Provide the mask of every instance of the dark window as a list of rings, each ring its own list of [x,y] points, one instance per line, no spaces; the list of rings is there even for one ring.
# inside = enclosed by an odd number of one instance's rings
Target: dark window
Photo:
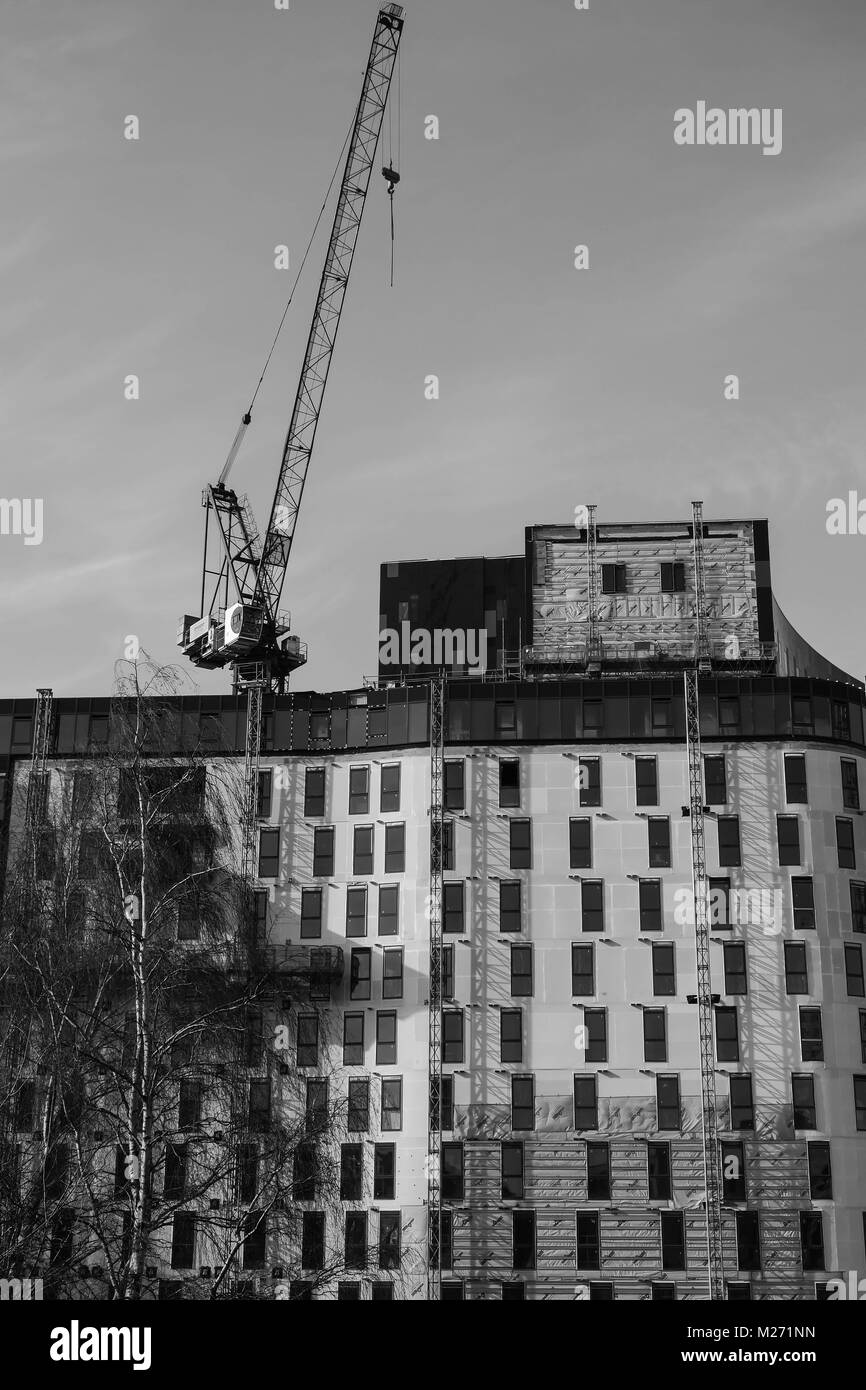
[[[500,880],[500,904],[499,929],[503,932],[519,932],[522,928],[522,909],[521,904],[522,890],[520,881],[506,880]]]
[[[311,1001],[330,1001],[332,968],[329,948],[310,948],[310,966],[309,985]]]
[[[353,843],[353,875],[369,875],[373,873],[374,839],[374,828],[370,826],[356,826],[354,830]],[[387,829],[391,829],[390,825]]]
[[[777,820],[777,836],[779,861],[780,865],[799,865],[801,861],[799,826],[798,816],[778,815]]]
[[[860,1041],[861,1053],[861,1061],[866,1063],[866,1010],[859,1010],[859,1017]],[[823,1057],[818,1060],[823,1060]]]
[[[376,1065],[397,1064],[397,1012],[383,1011],[377,1011],[376,1018]]]
[[[401,1235],[400,1212],[381,1212],[379,1219],[379,1270],[389,1270],[398,1269],[400,1262],[400,1243]]]
[[[259,1156],[256,1144],[246,1143],[238,1146],[237,1157],[237,1175],[239,1195],[241,1203],[248,1204],[255,1200],[258,1187],[258,1172]]]
[[[316,1066],[318,1059],[318,1017],[314,1014],[298,1016],[297,1046],[297,1063],[298,1067]]]
[[[512,945],[510,949],[510,992],[513,997],[531,997],[533,993],[533,970],[532,947],[528,945]]]
[[[317,939],[321,937],[322,927],[322,889],[302,889],[301,902],[301,915],[300,934],[302,939]]]
[[[845,944],[844,951],[847,993],[849,997],[864,998],[864,973],[862,951],[862,946],[853,944]]]
[[[639,907],[640,931],[663,931],[662,906],[662,892],[661,881],[657,879],[641,879],[639,883]]]
[[[833,699],[831,703],[831,718],[832,738],[837,741],[849,741],[851,736],[849,707],[847,701]]]
[[[253,890],[253,921],[252,925],[254,941],[262,944],[267,938],[267,923],[269,899],[268,890]]]
[[[328,1080],[320,1078],[311,1078],[306,1081],[305,1130],[307,1137],[314,1137],[323,1135],[328,1125]]]
[[[658,805],[658,798],[657,759],[653,756],[640,756],[635,758],[636,800],[636,805]]]
[[[597,1093],[597,1078],[593,1075],[574,1076],[574,1126],[575,1130],[595,1132],[598,1128]]]
[[[510,843],[510,865],[511,869],[532,868],[531,837],[531,822],[527,820],[510,819],[509,823]]]
[[[740,1076],[731,1076],[729,1080],[730,1106],[730,1127],[732,1131],[754,1131],[754,1109],[752,1083],[751,1076],[742,1075]]]
[[[374,1171],[373,1194],[374,1200],[394,1200],[395,1191],[396,1147],[393,1143],[377,1143],[374,1147]]]
[[[726,878],[708,878],[709,894],[709,919],[711,928],[727,928],[731,926],[730,915],[730,881]]]
[[[495,731],[498,736],[512,736],[516,734],[516,713],[514,701],[498,701],[495,706]]]
[[[784,942],[785,989],[788,994],[807,994],[809,991],[806,947],[804,943],[796,942]]]
[[[443,828],[443,841],[442,846],[443,868],[445,872],[454,872],[454,824],[453,820],[445,820]]]
[[[744,1146],[741,1141],[726,1141],[721,1143],[721,1152],[723,1199],[724,1203],[743,1202],[747,1201]]]
[[[464,1196],[464,1145],[460,1142],[446,1142],[441,1145],[441,1195],[444,1200],[462,1201]]]
[[[535,1223],[536,1215],[534,1211],[518,1210],[512,1212],[513,1262],[513,1270],[530,1270],[536,1268],[536,1236]]]
[[[443,1280],[441,1286],[440,1301],[464,1301],[464,1287],[462,1281],[458,1280]]]
[[[535,1130],[534,1078],[531,1074],[526,1076],[511,1076],[511,1127],[513,1131],[528,1130]]]
[[[524,1151],[523,1144],[519,1142],[502,1142],[501,1147],[501,1198],[508,1200],[521,1200],[524,1196]]]
[[[442,1015],[442,1055],[444,1061],[457,1064],[462,1063],[464,1058],[464,1016],[462,1010],[446,1009]]]
[[[662,1268],[666,1271],[685,1269],[685,1246],[684,1217],[681,1211],[660,1212]]]
[[[393,1284],[389,1282],[376,1281],[371,1284],[371,1301],[393,1301]]]
[[[598,757],[581,757],[579,761],[579,804],[583,807],[601,806],[601,763]]]
[[[648,851],[650,868],[671,867],[670,823],[668,817],[649,817],[648,822]]]
[[[737,1017],[737,1009],[733,1006],[721,1006],[715,1008],[716,1040],[716,1048],[717,1062],[739,1061],[739,1051]]]
[[[602,594],[626,593],[626,568],[625,564],[603,563],[601,567],[602,583]]]
[[[443,932],[447,934],[462,934],[465,929],[465,887],[463,881],[453,881],[444,883],[443,908]]]
[[[836,818],[836,832],[838,867],[855,869],[856,865],[853,826],[853,821],[849,819]]]
[[[399,933],[399,887],[395,885],[381,885],[378,891],[378,935],[395,935]],[[366,919],[366,895],[364,901],[364,914]]]
[[[585,1062],[607,1062],[607,1047],[606,1008],[584,1008],[585,1046]]]
[[[784,758],[785,786],[785,799],[788,804],[808,804],[806,769],[806,759],[804,754],[786,754]]]
[[[273,774],[272,770],[259,771],[258,777],[257,800],[257,816],[261,819],[267,819],[271,816],[272,802]]]
[[[331,876],[334,872],[334,854],[335,832],[333,828],[316,827],[314,831],[313,852],[313,867],[312,871],[314,876]]]
[[[362,1065],[364,1060],[364,1013],[346,1013],[343,1019],[343,1065]]]
[[[349,780],[349,815],[369,814],[369,798],[370,768],[365,766],[350,767]]]
[[[171,1265],[172,1269],[190,1269],[194,1267],[196,1217],[194,1213],[188,1212],[178,1212],[173,1216],[172,1233]]]
[[[760,1236],[759,1217],[757,1211],[737,1211],[736,1216],[737,1256],[737,1267],[742,1270],[759,1271],[761,1267]]]
[[[610,1156],[610,1145],[606,1142],[595,1142],[589,1141],[586,1145],[587,1167],[587,1200],[611,1200]]]
[[[592,821],[588,818],[572,818],[569,822],[569,844],[570,868],[592,868]]]
[[[600,1268],[599,1216],[597,1212],[579,1212],[576,1217],[576,1264],[578,1270],[591,1270]]]
[[[254,1079],[249,1079],[248,1106],[248,1129],[254,1133],[262,1133],[268,1131],[270,1120],[271,1092],[269,1079]],[[299,1038],[300,1036],[300,1024],[303,1020],[299,1020]],[[299,1043],[299,1055],[301,1050]]]
[[[668,1201],[672,1199],[671,1155],[669,1142],[647,1142],[648,1197],[649,1201]]]
[[[453,811],[459,811],[465,809],[465,760],[447,760],[444,765],[444,805],[446,810]]]
[[[441,1089],[440,1093],[441,1101],[441,1127],[443,1131],[451,1131],[454,1127],[454,1094],[453,1077],[449,1075],[442,1075],[441,1080]],[[437,1129],[439,1121],[437,1113],[437,1105],[433,1086],[431,1086],[430,1099],[430,1118],[432,1127]]]
[[[643,1008],[644,1060],[651,1062],[665,1062],[667,1058],[666,1021],[665,1009]]]
[[[751,1285],[747,1283],[728,1281],[726,1286],[728,1301],[752,1301]]]
[[[791,703],[792,707],[792,723],[794,736],[813,733],[813,720],[811,706],[811,698],[807,696],[800,696],[792,695]]]
[[[729,995],[744,995],[748,994],[746,946],[741,943],[727,943],[723,944],[724,958],[725,993]]]
[[[812,1141],[807,1144],[807,1149],[810,1185],[810,1195],[813,1200],[831,1200],[833,1196],[832,1183],[830,1143],[823,1141]]]
[[[325,768],[307,768],[305,774],[304,817],[316,817],[325,815]]]
[[[801,1007],[799,1011],[801,1047],[801,1056],[803,1061],[824,1061],[824,1055],[821,1007]]]
[[[653,943],[652,949],[653,994],[657,996],[672,996],[676,994],[675,981],[675,948],[673,944]]]
[[[815,915],[813,881],[811,877],[796,877],[791,879],[792,889],[792,900],[794,927],[799,930],[815,929]]]
[[[813,1130],[817,1129],[814,1078],[807,1074],[792,1074],[793,1129]]]
[[[347,1127],[350,1132],[367,1132],[369,1128],[369,1078],[350,1078],[348,1084],[348,1118]]]
[[[582,879],[581,885],[582,932],[604,932],[604,884],[602,880],[594,880]]]
[[[734,732],[738,729],[740,721],[740,705],[738,696],[720,696],[718,700],[719,721],[720,732]]]
[[[304,1211],[302,1215],[302,1243],[301,1264],[303,1269],[319,1270],[323,1268],[324,1264],[325,1230],[325,1213],[319,1212]]]
[[[660,583],[661,591],[666,593],[681,592],[685,591],[685,566],[683,562],[660,562]]]
[[[279,868],[280,832],[278,828],[262,828],[259,833],[258,878],[278,878]]]
[[[441,988],[442,998],[447,1001],[452,1000],[454,995],[454,946],[442,946],[441,969]]]
[[[821,1271],[826,1268],[825,1261],[823,1231],[823,1217],[820,1211],[800,1212],[800,1229],[802,1264],[804,1271]]]
[[[405,824],[388,824],[385,828],[385,873],[401,873],[405,871]]]
[[[202,1094],[202,1081],[194,1079],[186,1079],[180,1081],[179,1098],[178,1129],[185,1129],[197,1128],[201,1122]]]
[[[840,762],[843,805],[846,809],[860,810],[860,804],[858,768],[855,760],[842,758]]]
[[[522,1009],[501,1009],[500,1014],[500,1062],[521,1062],[523,1053],[522,1040]]]
[[[669,698],[652,698],[651,703],[651,719],[653,735],[662,736],[673,732],[673,720],[672,703]]]
[[[717,821],[718,839],[718,854],[720,866],[725,867],[733,867],[741,865],[739,816],[719,816]]]
[[[402,1078],[383,1078],[381,1082],[381,1132],[390,1132],[402,1130]]]
[[[866,1131],[866,1075],[853,1075],[853,1079],[855,1110],[855,1127],[858,1132]]]
[[[520,767],[518,759],[499,759],[499,807],[504,808],[514,808],[520,806]]]
[[[676,1285],[672,1282],[651,1282],[651,1301],[676,1301]]]
[[[525,1287],[523,1283],[519,1282],[508,1282],[501,1285],[501,1295],[502,1301],[525,1301]]]
[[[380,790],[380,812],[399,812],[400,808],[401,778],[401,769],[399,764],[388,764],[381,767]]]
[[[399,948],[385,950],[383,954],[382,999],[403,999],[403,951]]]
[[[350,980],[350,987],[349,996],[351,1000],[369,1000],[371,996],[371,952],[369,948],[354,948],[351,953]]]
[[[658,1130],[663,1131],[679,1131],[681,1127],[679,1077],[675,1075],[656,1076]]]
[[[592,945],[572,944],[572,997],[591,997],[595,994],[594,975],[594,949]]]
[[[439,1248],[439,1259],[440,1267],[444,1269],[450,1269],[453,1265],[453,1212],[449,1209],[439,1209],[439,1230],[435,1233],[441,1237]]]
[[[704,780],[706,805],[724,805],[727,801],[726,770],[725,757],[721,755],[709,755],[704,758]]]
[[[350,938],[365,937],[367,933],[367,887],[349,887],[347,891],[346,908],[346,936]]]
[[[850,880],[850,895],[852,919],[852,929],[854,933],[866,933],[866,883]]]
[[[345,1220],[345,1246],[344,1251],[346,1268],[352,1270],[362,1270],[366,1268],[367,1262],[367,1244],[368,1240],[367,1225],[367,1212],[347,1212]],[[358,1289],[357,1284],[351,1287]]]

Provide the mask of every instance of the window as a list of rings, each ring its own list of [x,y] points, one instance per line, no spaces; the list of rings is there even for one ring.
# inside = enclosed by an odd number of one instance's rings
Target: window
[[[657,996],[672,996],[676,994],[675,981],[675,948],[673,944],[652,944],[653,994]]]
[[[861,1051],[861,1061],[866,1063],[866,1010],[859,1010],[859,1017],[860,1043]]]
[[[759,1215],[754,1211],[737,1211],[736,1216],[737,1256],[737,1265],[740,1270],[760,1271],[761,1265]]]
[[[666,817],[649,817],[648,822],[648,851],[650,868],[671,867],[670,820]]]
[[[440,1093],[441,1107],[441,1127],[443,1131],[453,1130],[454,1106],[454,1094],[453,1077],[449,1075],[442,1075],[441,1080],[441,1089]],[[437,1100],[435,1092],[435,1085],[431,1083],[430,1100],[430,1122],[432,1128],[439,1128],[439,1117],[437,1113]]]
[[[663,931],[661,881],[657,879],[641,879],[639,883],[639,923],[641,931]]]
[[[464,1058],[464,1017],[463,1010],[445,1009],[442,1015],[442,1051],[443,1061],[453,1063],[462,1063]]]
[[[727,801],[726,768],[724,755],[709,755],[704,758],[704,776],[705,798],[707,805],[724,805]]]
[[[383,1011],[377,1011],[376,1018],[376,1065],[397,1064],[397,1012]]]
[[[822,1141],[812,1141],[807,1144],[808,1163],[810,1184],[810,1195],[813,1200],[831,1200],[833,1196],[832,1183],[830,1143]]]
[[[353,873],[356,876],[373,874],[374,838],[374,826],[356,826],[354,830],[353,843]],[[386,831],[386,836],[393,827],[387,826]]]
[[[824,1054],[821,1009],[817,1007],[801,1007],[799,1011],[801,1050],[802,1061],[824,1061]]]
[[[815,916],[813,882],[812,877],[799,877],[791,879],[793,917],[795,929],[806,930],[815,928]]]
[[[499,930],[503,932],[519,932],[522,928],[522,887],[520,881],[506,880],[501,880],[499,885],[500,897]]]
[[[171,1266],[174,1269],[191,1269],[194,1265],[196,1216],[191,1212],[178,1212],[173,1216],[172,1233]]]
[[[441,1195],[444,1200],[462,1201],[464,1196],[464,1145],[460,1142],[446,1142],[441,1145]]]
[[[801,861],[799,826],[798,816],[778,815],[777,820],[777,836],[779,861],[780,865],[799,865]]]
[[[711,928],[727,928],[731,926],[730,915],[730,881],[726,878],[708,878],[709,894],[709,917]]]
[[[405,824],[386,824],[385,831],[385,873],[401,873],[405,871]]]
[[[373,1193],[374,1200],[395,1200],[396,1145],[392,1143],[376,1143],[374,1147],[374,1170]]]
[[[581,897],[582,931],[587,932],[604,932],[604,885],[602,880],[594,880],[582,879],[581,884]]]
[[[522,1044],[522,1009],[501,1009],[500,1014],[500,1062],[522,1062],[523,1051]]]
[[[591,1270],[600,1268],[599,1214],[595,1212],[578,1212],[576,1218],[576,1264],[578,1270]]]
[[[832,699],[831,704],[831,716],[832,738],[837,741],[849,741],[851,736],[849,707],[846,700]]]
[[[525,1287],[523,1283],[519,1282],[508,1282],[501,1285],[501,1297],[502,1301],[525,1301]]]
[[[253,890],[253,918],[252,927],[253,939],[255,943],[263,943],[267,936],[267,922],[269,898],[269,891],[265,890]]]
[[[465,764],[464,759],[458,760],[447,760],[444,765],[444,805],[446,810],[453,811],[460,811],[465,809]]]
[[[381,1212],[379,1219],[379,1270],[389,1270],[398,1269],[400,1262],[400,1241],[401,1233],[399,1212]]]
[[[794,735],[811,733],[813,729],[813,720],[811,706],[811,700],[809,696],[800,696],[792,695],[791,703],[792,707],[792,725]]]
[[[349,1078],[348,1085],[347,1127],[350,1132],[367,1132],[369,1128],[369,1078]],[[355,1015],[359,1017],[363,1020],[363,1016]]]
[[[859,1131],[866,1131],[866,1075],[854,1075],[853,1079],[855,1110],[855,1128]]]
[[[362,1065],[364,1060],[364,1013],[345,1013],[343,1023],[343,1065]]]
[[[306,1084],[305,1132],[308,1137],[320,1136],[324,1133],[329,1124],[328,1105],[328,1081],[320,1078],[310,1078]]]
[[[535,1129],[534,1075],[511,1076],[511,1127],[512,1131],[529,1130]]]
[[[853,826],[853,821],[849,819],[836,818],[836,832],[838,867],[854,869],[856,865]]]
[[[730,1106],[730,1128],[734,1131],[754,1131],[754,1108],[751,1076],[731,1076],[729,1080]]]
[[[719,816],[717,821],[718,839],[718,855],[720,867],[733,867],[741,865],[739,816]]]
[[[792,1074],[793,1129],[813,1130],[817,1129],[816,1116],[816,1108],[813,1076],[806,1074]]]
[[[752,1301],[751,1284],[732,1281],[727,1281],[726,1285],[728,1301]]]
[[[605,1008],[584,1008],[584,1024],[586,1032],[585,1062],[607,1062],[607,1037],[606,1020],[607,1012]]]
[[[501,1197],[506,1200],[521,1200],[524,1196],[524,1150],[522,1142],[512,1142],[501,1143]]]
[[[721,733],[727,732],[732,733],[738,729],[740,721],[740,705],[738,696],[724,696],[720,695],[718,700],[719,726]]]
[[[399,887],[395,885],[381,885],[378,891],[378,935],[397,935],[399,931]],[[366,893],[364,899],[364,917],[366,920]]]
[[[737,1010],[735,1006],[720,1006],[715,1008],[716,1040],[716,1049],[717,1061],[739,1061],[739,1051],[737,1017]]]
[[[349,887],[347,891],[346,906],[346,936],[350,938],[365,937],[367,933],[367,887]]]
[[[675,1075],[658,1075],[656,1079],[658,1129],[662,1131],[679,1131],[681,1126],[680,1109],[680,1094],[679,1077]]]
[[[598,1128],[597,1090],[597,1078],[593,1075],[574,1076],[574,1130],[595,1132]]]
[[[849,997],[864,998],[864,973],[862,953],[862,946],[854,944],[845,944],[844,951],[847,993]]]
[[[374,1281],[371,1286],[371,1301],[393,1301],[393,1284],[390,1282]]]
[[[350,768],[349,777],[349,815],[361,814],[365,815],[369,814],[369,797],[370,769],[366,766],[356,766]]]
[[[185,1129],[197,1128],[201,1122],[202,1096],[202,1081],[195,1079],[186,1079],[180,1081],[179,1094],[178,1129]]]
[[[684,1217],[681,1211],[660,1212],[660,1221],[662,1269],[666,1271],[685,1269],[685,1246]]]
[[[367,1261],[367,1244],[368,1240],[367,1225],[367,1212],[347,1212],[345,1220],[345,1243],[344,1252],[346,1269],[361,1270],[366,1269]],[[359,1285],[349,1286],[357,1289]]]
[[[533,972],[532,947],[528,945],[512,945],[510,949],[510,992],[513,997],[531,997],[533,993]]]
[[[306,768],[305,776],[304,817],[310,817],[325,816],[325,768]]]
[[[465,929],[464,885],[462,881],[444,883],[443,910],[443,932],[447,934],[461,934]]]
[[[351,1000],[369,1000],[371,996],[371,952],[369,948],[354,948],[351,953],[350,980],[350,987],[349,996]]]
[[[400,808],[401,776],[401,769],[399,764],[388,764],[381,767],[380,788],[380,812],[399,812]]]
[[[383,1078],[381,1082],[381,1128],[383,1132],[399,1131],[402,1127],[402,1078]]]
[[[665,1062],[667,1058],[666,1017],[664,1009],[643,1008],[644,1060],[650,1062]]]
[[[454,946],[442,946],[441,969],[441,986],[442,998],[447,1001],[452,1000],[454,995]]]
[[[188,1145],[184,1143],[179,1144],[167,1143],[165,1153],[165,1163],[163,1193],[163,1200],[167,1202],[183,1201],[186,1186]],[[117,1151],[118,1161],[115,1177],[115,1196],[130,1189],[125,1176],[127,1155],[123,1147],[119,1146]]]
[[[797,942],[784,942],[785,985],[787,994],[805,994],[809,993],[807,959],[806,948],[805,944]]]
[[[278,828],[261,828],[259,835],[258,878],[278,878],[279,868],[280,832]]]
[[[785,754],[784,759],[785,787],[785,799],[788,804],[808,804],[806,769],[806,759],[804,754]]]
[[[572,997],[588,997],[594,995],[595,991],[594,980],[594,949],[592,945],[573,944],[571,949],[572,953]]]
[[[441,1290],[440,1297],[441,1301],[464,1301],[463,1282],[459,1280],[443,1280],[441,1284]]]
[[[726,1141],[721,1144],[723,1199],[724,1203],[743,1202],[747,1201],[744,1144],[740,1141]]]
[[[309,997],[311,1001],[329,1001],[331,990],[331,977],[332,971],[330,954],[328,948],[311,948],[310,953]]]
[[[852,920],[852,932],[857,933],[866,933],[866,883],[850,880],[850,893]]]
[[[580,757],[579,762],[579,803],[581,807],[592,807],[601,805],[601,763],[599,757]]]
[[[637,806],[658,804],[658,792],[657,759],[653,756],[637,756],[635,760],[636,802]]]
[[[298,1016],[297,1049],[297,1063],[299,1067],[311,1066],[316,1067],[318,1059],[318,1017],[314,1015],[302,1015]]]
[[[334,872],[334,855],[335,833],[333,828],[316,827],[314,831],[313,846],[313,865],[312,872],[314,876],[331,876]]]
[[[239,1146],[237,1153],[237,1178],[239,1195],[241,1203],[248,1204],[254,1200],[258,1187],[258,1169],[259,1157],[258,1150],[255,1144],[247,1143]]]
[[[520,806],[520,790],[519,759],[499,759],[499,807],[504,808],[515,808]]]
[[[509,823],[510,845],[510,865],[511,869],[532,868],[531,839],[531,822],[527,820],[510,819]]]
[[[449,1209],[439,1208],[439,1215],[438,1232],[434,1223],[432,1230],[434,1249],[436,1237],[440,1237],[439,1250],[439,1264],[442,1269],[450,1269],[453,1265],[453,1212]]]
[[[676,1301],[676,1285],[672,1282],[651,1282],[651,1301]]]
[[[363,1188],[363,1145],[354,1143],[341,1145],[340,1192],[340,1200],[361,1201]]]
[[[500,700],[495,704],[495,731],[498,736],[512,735],[516,734],[516,713],[514,701]]]
[[[744,995],[748,994],[746,946],[741,943],[724,943],[723,947],[724,957],[725,993],[729,995]]]
[[[647,1142],[648,1201],[667,1201],[672,1200],[671,1155],[669,1142]]]
[[[571,868],[592,868],[592,821],[588,818],[571,818],[569,822],[569,852]]]
[[[840,762],[843,806],[847,809],[860,810],[860,803],[858,769],[856,761],[852,759],[841,758]]]
[[[513,1270],[531,1270],[536,1268],[536,1245],[535,1212],[530,1210],[517,1210],[512,1213]]]
[[[666,593],[681,592],[685,591],[685,565],[681,562],[660,562],[660,583],[661,591]]]
[[[272,812],[272,800],[273,774],[272,770],[263,770],[258,772],[257,803],[256,814],[259,819],[269,819]]]
[[[802,1263],[804,1271],[821,1271],[826,1268],[825,1261],[823,1231],[823,1215],[821,1211],[800,1212],[800,1230]]]
[[[443,861],[443,868],[445,872],[454,872],[454,821],[450,819],[446,819],[443,826],[443,845],[442,849]]]
[[[403,999],[403,952],[401,948],[394,948],[383,951],[383,962],[382,995],[383,999]]]
[[[317,939],[321,937],[322,927],[322,890],[317,888],[304,888],[301,894],[301,913],[300,934],[302,939]]]
[[[626,568],[625,564],[603,563],[601,567],[602,575],[602,594],[626,593]]]
[[[595,1141],[588,1141],[586,1145],[587,1169],[587,1196],[590,1201],[597,1200],[606,1201],[611,1199],[610,1156],[610,1147],[607,1142]]]

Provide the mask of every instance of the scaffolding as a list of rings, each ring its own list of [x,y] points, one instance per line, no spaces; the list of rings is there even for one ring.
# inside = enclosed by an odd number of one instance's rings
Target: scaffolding
[[[443,672],[430,686],[430,876],[428,904],[430,959],[428,990],[428,1090],[427,1198],[428,1214],[427,1297],[431,1302],[441,1299],[441,1246],[442,1224],[441,1196],[442,1090],[442,939],[444,843],[445,837],[444,806],[444,720],[445,688]]]

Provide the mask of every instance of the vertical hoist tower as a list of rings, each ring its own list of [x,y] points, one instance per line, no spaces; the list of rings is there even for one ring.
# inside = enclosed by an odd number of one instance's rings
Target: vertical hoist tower
[[[430,687],[430,875],[428,902],[430,962],[428,992],[428,1076],[429,1082],[427,1168],[428,1241],[427,1264],[427,1300],[437,1301],[441,1296],[441,1193],[442,1077],[442,952],[444,840],[444,729],[445,687],[444,674],[432,681]]]

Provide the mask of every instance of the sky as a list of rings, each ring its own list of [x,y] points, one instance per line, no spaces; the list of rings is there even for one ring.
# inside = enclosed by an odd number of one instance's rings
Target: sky
[[[390,560],[521,553],[527,524],[569,522],[578,504],[596,503],[599,523],[687,518],[697,497],[707,518],[769,517],[773,588],[791,623],[826,656],[860,678],[866,670],[862,600],[866,536],[827,534],[827,503],[852,491],[866,502],[864,369],[866,189],[866,4],[852,0],[590,0],[587,12],[567,0],[408,0],[401,58],[395,288],[389,288],[388,196],[374,173],[283,597],[311,654],[298,688],[352,688],[377,669],[379,563]],[[0,498],[43,499],[42,544],[0,533],[3,606],[0,696],[107,694],[131,636],[158,662],[183,661],[175,644],[178,615],[199,611],[204,485],[216,480],[260,372],[293,277],[274,266],[274,246],[286,244],[297,267],[354,110],[376,18],[376,0],[291,0],[288,12],[265,0],[5,0],[0,55]],[[325,247],[320,236],[288,317],[231,480],[266,523]],[[697,105],[783,109],[783,150],[675,145],[674,111]],[[188,671],[203,692],[229,689],[227,674]],[[123,398],[127,375],[139,376],[140,399]],[[739,376],[740,399],[724,399],[727,375]],[[139,140],[123,138],[129,114],[139,117]],[[589,268],[575,269],[576,245],[589,246]],[[439,399],[424,398],[428,376],[439,376]],[[439,140],[424,139],[429,115],[439,118]]]

